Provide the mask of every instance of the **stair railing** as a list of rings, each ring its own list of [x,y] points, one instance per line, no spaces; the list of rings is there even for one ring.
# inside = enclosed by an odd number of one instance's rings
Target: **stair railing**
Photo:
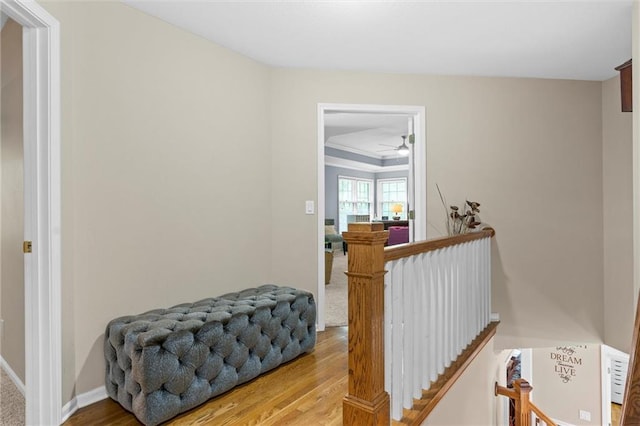
[[[495,396],[501,395],[507,397],[514,402],[515,410],[515,426],[529,426],[532,424],[540,424],[537,420],[532,421],[532,417],[535,416],[542,421],[548,426],[558,426],[555,422],[538,408],[530,399],[530,393],[533,389],[527,381],[522,379],[516,379],[513,383],[513,389],[501,386],[495,383]]]
[[[631,352],[630,356],[624,395],[621,411],[620,426],[635,426],[640,424],[640,361],[639,357],[640,353],[640,296],[639,294],[637,305]]]
[[[403,424],[420,424],[495,332],[497,323],[491,323],[491,280],[490,239],[495,233],[492,229],[434,240],[384,247],[388,234],[381,223],[350,223],[343,236],[348,245],[348,283],[349,365],[348,392],[343,401],[343,425],[388,425],[391,419]]]

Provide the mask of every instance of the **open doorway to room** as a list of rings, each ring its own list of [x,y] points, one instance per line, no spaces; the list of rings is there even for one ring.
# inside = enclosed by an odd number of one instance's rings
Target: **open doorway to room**
[[[18,239],[24,239],[22,260],[24,265],[23,286],[23,305],[19,306],[24,322],[24,364],[25,424],[60,424],[62,419],[61,412],[61,293],[60,194],[60,52],[59,22],[36,2],[9,2],[1,1],[0,12],[15,21],[19,26],[22,39],[22,104],[23,182],[23,235]]]
[[[4,14],[0,13],[1,20],[0,39],[1,122],[0,127],[0,323],[0,410],[4,424],[25,424],[25,282],[22,246],[24,239],[24,181],[23,104],[23,81],[22,26]]]
[[[340,237],[350,222],[381,221],[386,229],[394,232],[394,239],[390,238],[390,243],[400,243],[423,239],[426,235],[426,157],[424,127],[425,119],[425,107],[415,106],[320,104],[318,111],[318,233],[320,243],[318,261],[318,327],[347,325],[347,283],[345,275],[348,249]]]

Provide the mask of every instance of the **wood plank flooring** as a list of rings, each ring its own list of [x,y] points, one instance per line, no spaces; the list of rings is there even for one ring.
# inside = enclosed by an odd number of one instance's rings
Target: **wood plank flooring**
[[[621,406],[621,405],[613,403],[611,403],[611,426],[620,426]]]
[[[200,406],[169,421],[164,425],[342,425],[342,399],[347,392],[348,366],[348,333],[346,327],[334,327],[318,333],[316,346],[313,352],[305,355],[207,402]],[[109,398],[78,410],[64,425],[70,426],[141,425],[134,416]]]

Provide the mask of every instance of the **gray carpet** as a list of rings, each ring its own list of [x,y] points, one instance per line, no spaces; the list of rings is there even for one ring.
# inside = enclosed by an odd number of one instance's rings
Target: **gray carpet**
[[[348,304],[347,277],[344,273],[347,269],[347,256],[343,255],[342,250],[335,250],[330,284],[325,286],[325,298],[326,326],[346,326],[348,322]]]
[[[20,426],[25,424],[25,402],[24,397],[3,369],[0,368],[0,426]]]

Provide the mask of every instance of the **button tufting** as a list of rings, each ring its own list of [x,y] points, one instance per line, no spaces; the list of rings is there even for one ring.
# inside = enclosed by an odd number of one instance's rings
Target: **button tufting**
[[[105,358],[107,362],[107,391],[111,397],[133,412],[144,424],[158,424],[182,412],[184,407],[198,405],[204,401],[279,365],[312,348],[315,344],[315,301],[311,293],[290,288],[266,285],[261,287],[228,294],[166,309],[158,309],[136,316],[121,317],[110,322],[105,333]],[[132,405],[131,399],[146,401]],[[135,407],[147,407],[140,410]]]

